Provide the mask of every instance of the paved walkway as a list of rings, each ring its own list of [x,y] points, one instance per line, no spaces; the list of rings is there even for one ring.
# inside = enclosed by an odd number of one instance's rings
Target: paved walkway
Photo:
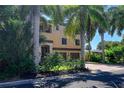
[[[86,66],[87,67],[92,70],[91,73],[78,73],[65,75],[55,76],[43,78],[36,79],[29,83],[17,85],[11,86],[8,87],[15,87],[22,88],[26,87],[30,88],[34,87],[51,88],[119,88],[117,87],[121,88],[124,88],[124,66],[111,65],[99,64],[92,64],[87,63]]]

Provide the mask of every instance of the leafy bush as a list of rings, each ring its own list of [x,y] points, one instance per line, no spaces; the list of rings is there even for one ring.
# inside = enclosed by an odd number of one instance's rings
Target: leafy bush
[[[123,63],[124,59],[124,46],[116,46],[111,48],[110,48],[105,51],[106,61],[106,62],[111,63]]]
[[[91,54],[92,53],[87,52],[86,51],[85,58],[86,61],[92,61],[90,60]]]
[[[4,79],[19,76],[24,76],[25,73],[28,73],[28,75],[33,72],[35,71],[34,66],[32,59],[32,47],[31,40],[32,36],[30,28],[30,23],[26,23],[20,20],[14,19],[9,19],[4,23],[4,27],[6,31],[0,29],[0,63],[1,67],[0,72],[0,79]]]
[[[94,62],[101,62],[102,59],[100,54],[94,53],[93,52],[90,56],[90,60]]]
[[[20,67],[19,71],[20,69],[19,74],[20,72],[20,77],[25,78],[30,78],[31,76],[31,78],[35,76],[36,74],[36,70],[35,65],[32,59],[27,57],[27,58],[22,59],[22,62],[21,60],[19,67]]]
[[[83,69],[84,65],[84,62],[79,61],[81,60],[76,60],[72,61],[66,60],[63,59],[61,55],[60,57],[60,55],[56,53],[57,54],[51,54],[45,57],[44,62],[43,60],[43,64],[42,62],[41,65],[39,67],[39,72],[55,71],[61,71],[66,70],[77,69],[82,67]]]
[[[55,66],[59,65],[60,62],[64,61],[63,57],[57,53],[52,53],[54,54],[50,54],[44,57],[43,62],[42,64],[41,62],[40,70],[45,71],[50,71],[50,68],[51,70],[53,66]]]

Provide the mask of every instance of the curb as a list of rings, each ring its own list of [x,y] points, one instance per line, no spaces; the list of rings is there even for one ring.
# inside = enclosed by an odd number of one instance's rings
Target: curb
[[[29,79],[25,80],[21,80],[15,81],[10,82],[0,83],[0,88],[8,87],[15,86],[23,84],[28,84],[33,83],[34,79]]]

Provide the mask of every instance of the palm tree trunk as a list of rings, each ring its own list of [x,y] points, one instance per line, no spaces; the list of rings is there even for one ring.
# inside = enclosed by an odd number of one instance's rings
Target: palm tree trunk
[[[38,66],[40,61],[41,61],[41,48],[39,42],[39,34],[40,20],[40,6],[32,6],[32,11],[33,9],[32,14],[32,25],[33,39],[33,48],[34,62],[37,67]]]
[[[91,49],[89,49],[89,57],[88,58],[90,62],[91,50]],[[91,46],[90,41],[88,42],[89,46]]]
[[[81,46],[81,61],[84,62],[85,62],[85,32],[82,30],[80,33]]]
[[[104,64],[105,60],[105,55],[104,48],[105,50],[104,43],[104,32],[102,32],[101,35],[102,49],[102,61]]]
[[[81,56],[82,66],[81,67],[85,68],[85,37],[84,24],[84,18],[83,11],[84,13],[84,8],[81,4],[80,9],[80,23],[81,29],[80,33],[81,47]]]

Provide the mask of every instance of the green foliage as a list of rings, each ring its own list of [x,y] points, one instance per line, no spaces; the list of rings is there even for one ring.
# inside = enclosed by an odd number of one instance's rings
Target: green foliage
[[[116,41],[112,42],[114,41],[104,41],[105,50],[106,49],[108,49],[112,47],[113,46],[114,47],[122,44],[119,43],[121,42]],[[98,46],[97,44],[97,49],[101,50],[102,48],[102,42],[99,42]]]
[[[101,62],[102,58],[101,59],[101,54],[93,53],[90,55],[90,61],[97,62]]]
[[[19,68],[20,72],[19,70],[20,75],[28,74],[26,75],[36,73],[35,65],[31,57],[30,59],[28,56],[25,58],[21,59],[21,61],[19,65],[20,69]]]
[[[108,63],[116,64],[119,63],[124,63],[124,47],[122,42],[112,41],[107,41],[103,42],[105,43],[105,62]],[[102,42],[100,42],[97,47],[97,49],[101,49],[102,44],[100,43]]]
[[[35,64],[34,66],[33,62],[31,58],[32,58],[32,47],[31,40],[32,36],[30,30],[30,24],[28,23],[24,23],[20,20],[18,20],[14,19],[14,20],[11,19],[9,20],[8,21],[4,23],[4,27],[6,31],[0,31],[0,39],[1,37],[0,41],[1,45],[0,43],[0,64],[3,60],[4,63],[5,61],[7,65],[3,69],[0,73],[3,77],[5,75],[6,78],[17,76],[23,74],[23,73],[34,72],[35,69],[34,68]]]
[[[14,14],[11,16],[10,17],[6,16],[4,16],[8,18],[8,20],[2,20],[2,24],[1,22],[0,25],[2,25],[2,27],[0,27],[0,68],[1,66],[0,73],[0,79],[4,79],[14,77],[19,76],[25,73],[33,73],[35,70],[34,66],[32,59],[32,45],[31,40],[32,36],[31,31],[31,24],[22,20],[21,20],[20,16],[17,16],[18,14],[12,6],[7,6],[2,10],[3,14],[8,14],[5,12],[9,12],[8,10],[10,7],[10,10],[13,9],[12,11],[14,11],[15,15]],[[0,8],[1,10],[1,6]],[[3,15],[2,17],[4,17]]]
[[[111,26],[109,32],[109,33],[112,37],[116,31],[116,33],[119,37],[120,36],[122,35],[124,28],[124,21],[123,17],[124,15],[124,11],[123,13],[124,6],[113,6],[115,7],[111,7],[108,11],[109,11],[109,14],[110,18],[109,16],[110,20],[110,24]]]
[[[112,47],[106,50],[105,52],[106,58],[106,62],[113,63],[123,63],[124,61],[124,46],[116,46]]]
[[[63,57],[58,54],[56,52],[55,54],[51,54],[45,57],[44,62],[40,64],[42,65],[39,66],[39,72],[55,71],[59,71],[68,70],[74,69],[81,68],[82,65],[84,68],[84,63],[79,60],[75,61],[68,61],[70,60],[67,61],[62,58]]]
[[[61,56],[57,53],[52,53],[54,54],[50,54],[44,57],[43,63],[41,63],[41,65],[40,70],[45,71],[43,70],[47,71],[51,70],[53,66],[56,66],[65,59],[61,58],[63,57]]]

